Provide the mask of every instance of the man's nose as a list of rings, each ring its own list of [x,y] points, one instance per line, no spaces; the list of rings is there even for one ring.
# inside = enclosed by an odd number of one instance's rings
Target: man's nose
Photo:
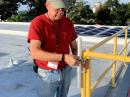
[[[63,8],[59,8],[58,11],[63,12],[66,10]]]

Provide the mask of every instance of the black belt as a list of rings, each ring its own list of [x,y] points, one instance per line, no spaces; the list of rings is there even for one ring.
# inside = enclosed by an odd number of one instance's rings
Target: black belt
[[[33,67],[34,72],[37,73],[38,73],[38,69],[39,67],[38,66],[34,64]],[[61,70],[66,68],[68,66],[66,65],[64,66],[57,67],[60,68],[57,70]],[[42,69],[42,68],[41,67],[41,69]]]

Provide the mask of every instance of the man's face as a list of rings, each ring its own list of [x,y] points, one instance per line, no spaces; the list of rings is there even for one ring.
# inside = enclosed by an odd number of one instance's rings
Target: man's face
[[[58,19],[62,19],[60,18],[64,15],[65,9],[63,8],[57,8],[59,9],[55,9],[55,15],[54,15],[56,20]]]
[[[57,9],[52,6],[51,3],[50,3],[48,7],[48,10],[49,16],[50,14],[53,20],[57,20],[62,19],[60,18],[64,15],[65,9],[63,8],[57,8]]]

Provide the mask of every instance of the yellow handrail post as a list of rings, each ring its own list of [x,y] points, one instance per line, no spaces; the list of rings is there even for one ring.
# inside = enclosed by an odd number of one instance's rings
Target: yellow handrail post
[[[84,88],[83,92],[80,93],[83,94],[84,92],[84,95],[83,96],[81,95],[81,97],[87,97],[91,97],[91,64],[90,63],[91,57],[85,55],[85,51],[86,52],[85,50],[82,54],[83,59],[86,60],[87,60],[87,62],[88,68],[83,68],[83,77],[82,75],[83,79],[82,83],[84,83],[82,85]],[[84,86],[84,85],[85,85],[86,86]]]
[[[91,71],[90,58],[88,58],[88,69],[85,70],[85,74],[86,76],[85,75],[86,79],[86,97],[91,97]]]
[[[81,97],[86,97],[86,86],[85,88],[86,84],[86,79],[84,71],[81,75]]]
[[[124,52],[124,56],[126,56],[127,48],[127,39],[128,33],[128,29],[126,29],[125,32],[125,40],[124,49],[125,47]],[[126,62],[124,62],[124,65],[126,65]]]
[[[115,80],[116,76],[116,60],[112,67],[112,87],[115,87],[116,86],[115,82],[116,84]],[[114,43],[113,54],[116,55],[117,53],[117,34],[114,38]]]
[[[86,84],[86,77],[85,72],[82,72],[81,75],[81,97],[86,97],[86,86],[85,88]],[[84,59],[83,56],[84,50],[82,53],[82,57],[81,55],[82,59]],[[82,65],[83,63],[80,64]],[[82,66],[81,66],[81,67],[82,67]]]

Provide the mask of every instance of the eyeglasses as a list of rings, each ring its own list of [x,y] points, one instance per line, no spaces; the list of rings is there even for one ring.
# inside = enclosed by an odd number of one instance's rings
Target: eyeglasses
[[[59,8],[54,10],[57,12],[64,12],[65,10],[65,8]]]

